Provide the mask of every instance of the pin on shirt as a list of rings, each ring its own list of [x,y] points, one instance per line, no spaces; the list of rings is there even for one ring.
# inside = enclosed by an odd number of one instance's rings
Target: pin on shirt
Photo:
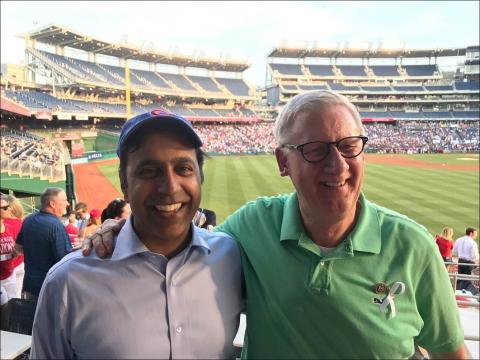
[[[394,300],[396,297],[403,294],[405,290],[405,284],[402,282],[395,282],[389,290],[387,285],[383,283],[376,284],[375,289],[375,293],[388,293],[383,299],[375,298],[374,297],[373,302],[379,306],[382,313],[388,313],[389,309],[390,309],[389,315],[391,319],[396,316],[396,308]]]

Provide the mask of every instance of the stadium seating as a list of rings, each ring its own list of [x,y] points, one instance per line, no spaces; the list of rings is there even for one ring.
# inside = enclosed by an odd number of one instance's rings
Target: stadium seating
[[[344,76],[357,77],[367,77],[367,75],[365,71],[365,67],[362,65],[336,65],[337,68],[341,71]]]
[[[409,76],[434,76],[435,72],[438,72],[438,69],[436,65],[403,65],[402,67],[406,72]]]
[[[65,170],[63,152],[63,145],[59,142],[47,140],[39,136],[6,128],[1,128],[0,132],[1,138],[1,170],[8,172],[9,175],[29,176],[30,178],[37,177],[43,180],[56,181],[65,180]]]
[[[480,118],[480,113],[478,109],[477,110],[463,111],[453,111],[453,116],[457,119],[476,119]]]
[[[305,91],[322,90],[327,90],[328,88],[326,84],[298,84],[298,88]]]
[[[191,91],[196,91],[195,87],[188,80],[185,76],[178,74],[177,74],[160,73],[161,77],[172,83],[173,85],[182,90]]]
[[[480,89],[479,82],[477,81],[471,81],[467,82],[455,82],[455,86],[456,90],[464,90],[477,91],[477,93]]]
[[[423,119],[424,117],[422,112],[415,112],[397,111],[390,111],[391,114],[393,118],[398,119]]]
[[[370,92],[391,92],[392,90],[393,89],[389,86],[380,86],[371,85],[367,86],[361,86],[361,88],[363,91]]]
[[[369,65],[368,67],[370,68],[375,76],[388,77],[396,77],[400,76],[397,66],[383,65]]]
[[[362,117],[373,118],[391,118],[392,116],[390,112],[386,111],[361,111],[360,114]]]
[[[331,90],[338,91],[359,91],[361,90],[359,86],[354,86],[356,85],[349,86],[339,83],[329,83],[329,88],[330,86]]]
[[[331,65],[306,65],[306,66],[311,74],[311,75],[316,76],[335,76],[333,69]]]
[[[304,74],[299,64],[269,64],[273,71],[278,71],[280,74],[285,75],[296,75],[303,76]]]
[[[452,113],[448,111],[423,111],[423,115],[427,118],[440,119],[451,119],[452,117]]]
[[[230,93],[234,96],[250,96],[250,90],[247,84],[241,79],[215,78],[203,76],[186,75],[149,71],[130,68],[130,82],[132,87],[147,90],[158,90],[170,92],[175,95],[178,92],[197,92],[200,94],[206,92],[225,95]],[[119,86],[123,87],[125,83],[125,69],[122,67],[91,62],[72,58],[38,50],[31,50],[34,54],[43,59],[47,59],[68,73],[73,77],[79,80],[97,84],[101,84],[106,87],[112,86]],[[228,93],[225,93],[221,85],[225,86]],[[299,66],[296,66],[297,70],[301,73]]]
[[[190,108],[190,110],[194,112],[196,116],[209,117],[218,117],[219,115],[219,113],[212,109],[202,108]]]
[[[421,85],[394,85],[393,88],[395,91],[402,92],[424,92],[425,90],[425,88]]]
[[[218,87],[216,83],[209,77],[195,76],[189,75],[188,77],[191,81],[196,83],[202,88],[206,91],[216,93],[221,93],[222,91]]]
[[[299,90],[296,84],[290,85],[292,84],[282,84],[283,89],[286,91],[300,92],[299,91]]]
[[[242,96],[249,96],[249,89],[247,85],[242,79],[238,79],[222,78],[219,77],[215,79],[221,84],[225,86],[233,95]]]
[[[159,76],[156,73],[149,71],[134,69],[130,69],[131,73],[139,79],[143,79],[143,84],[152,88],[168,89],[171,90],[173,89]]]
[[[425,89],[429,91],[449,91],[449,92],[453,91],[453,86],[451,85],[435,85],[432,84],[428,85],[424,85]]]

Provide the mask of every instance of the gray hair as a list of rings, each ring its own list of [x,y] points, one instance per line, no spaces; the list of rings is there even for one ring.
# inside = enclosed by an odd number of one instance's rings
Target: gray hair
[[[351,114],[357,123],[363,136],[364,130],[359,112],[355,106],[343,95],[327,90],[322,90],[320,91],[313,91],[300,94],[295,96],[289,100],[277,117],[274,128],[274,135],[278,146],[283,145],[286,141],[286,137],[296,117],[301,113],[309,113],[317,109],[324,109],[331,106],[337,105],[344,106]]]
[[[55,187],[49,187],[44,190],[40,197],[41,205],[41,209],[43,210],[49,207],[50,203],[59,193],[65,191],[61,188]]]

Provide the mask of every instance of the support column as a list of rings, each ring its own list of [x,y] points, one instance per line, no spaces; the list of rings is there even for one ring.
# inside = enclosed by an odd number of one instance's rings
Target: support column
[[[125,79],[126,99],[126,110],[127,120],[131,117],[131,113],[130,94],[130,75],[129,71],[128,60],[126,60],[125,63]]]

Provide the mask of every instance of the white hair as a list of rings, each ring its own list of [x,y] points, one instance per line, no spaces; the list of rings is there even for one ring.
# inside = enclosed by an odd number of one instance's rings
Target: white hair
[[[323,90],[319,91],[313,91],[300,94],[289,100],[277,117],[274,128],[274,135],[278,146],[283,145],[286,141],[286,137],[290,128],[292,127],[294,121],[298,114],[303,113],[309,113],[317,109],[322,109],[336,105],[344,106],[351,114],[359,127],[362,135],[364,134],[364,129],[359,112],[355,106],[343,95],[327,90]]]

